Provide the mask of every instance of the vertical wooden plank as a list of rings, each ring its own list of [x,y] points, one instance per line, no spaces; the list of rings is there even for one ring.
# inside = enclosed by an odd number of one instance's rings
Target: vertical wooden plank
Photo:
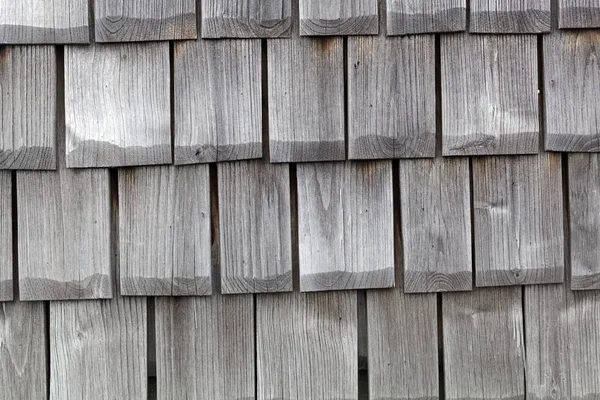
[[[291,214],[289,165],[273,165],[263,160],[226,163],[218,164],[218,184],[220,231],[220,250],[222,294],[292,291],[291,230]]]
[[[46,329],[45,309],[43,303],[25,303],[16,301],[8,303],[0,303],[0,400],[29,399],[46,399],[46,344],[44,336]]]
[[[271,40],[267,41],[268,55],[268,77],[270,157],[271,162],[299,162],[345,160],[344,75],[343,38],[299,38],[296,31],[293,38],[289,40]]]
[[[56,169],[56,164],[56,65],[56,49],[52,46],[17,46],[13,47],[0,47],[0,169]],[[4,2],[0,1],[0,8]]]
[[[561,29],[568,28],[600,28],[600,3],[596,0],[558,0],[559,10],[559,26]]]
[[[12,217],[12,189],[11,173],[6,171],[0,171],[0,302],[13,300],[13,240]]]
[[[418,0],[387,0],[387,35],[403,35],[438,32],[449,32],[464,31],[466,28],[467,14],[466,9],[466,0],[432,0],[428,1]]]
[[[88,43],[90,37],[88,0],[54,0],[50,1],[28,0],[0,0],[0,44],[51,44],[74,43]]]
[[[537,67],[537,38],[532,35],[482,35],[456,34],[441,36],[442,111],[443,149],[444,155],[489,155],[512,154],[536,154],[539,148],[538,72]]]
[[[207,164],[182,167],[167,166],[124,169],[119,170],[119,178],[120,270],[121,294],[128,296],[156,296],[209,295],[211,291],[211,257],[209,172]]]
[[[542,284],[563,282],[564,276],[564,242],[563,219],[562,180],[560,155],[547,153],[536,156],[491,157],[473,159],[473,187],[476,275],[477,286],[496,286],[522,284]]]
[[[156,302],[157,368],[157,398],[162,399],[189,399],[206,400],[255,399],[255,358],[254,303],[252,295],[237,295],[223,296],[217,292],[213,296],[201,298],[159,298]]]
[[[92,301],[50,302],[50,356],[52,361],[50,368],[50,399],[148,399],[147,349],[147,310],[145,298],[124,298],[120,296],[113,300]]]
[[[551,0],[470,0],[470,23],[469,30],[473,33],[538,33],[549,32],[551,27]]]
[[[510,399],[519,400],[525,398],[524,375],[525,361],[524,357],[523,318],[521,302],[521,288],[516,287],[478,289],[472,292],[442,294],[444,338],[444,363],[446,399]]]
[[[291,36],[292,16],[292,0],[250,0],[242,2],[235,0],[202,0],[202,38],[266,38],[287,37]]]
[[[257,40],[198,40],[175,43],[175,83],[174,108],[175,118],[175,164],[182,164],[262,158],[261,42]]]
[[[333,0],[325,2],[317,0],[299,0],[300,30],[300,35],[313,36],[340,35],[378,35],[379,29],[378,0]]]
[[[369,162],[321,163],[303,164],[297,166],[300,282],[301,291],[312,291],[394,287],[394,257],[392,167],[390,160]]]
[[[257,295],[256,325],[257,333],[257,397],[261,400],[292,399],[320,399],[325,400],[348,399],[357,399],[358,394],[357,313],[357,295],[355,291],[346,292],[294,293]]]
[[[147,41],[197,39],[196,14],[196,0],[172,0],[168,1],[156,0],[94,0],[95,20],[95,38],[97,42],[130,42]]]
[[[404,261],[404,289],[407,293],[472,290],[471,215],[469,172],[469,161],[464,158],[449,159],[439,157],[431,160],[401,160],[399,167]]]
[[[152,164],[165,164],[171,162],[171,147],[169,43],[136,43],[85,47],[66,47],[65,52],[65,80],[66,90],[67,164],[68,168],[89,167],[108,167]]]
[[[600,54],[600,34],[596,31],[575,31],[571,32],[555,31],[544,37],[544,80],[546,116],[546,150],[555,151],[594,152],[600,151],[600,110],[596,105],[600,103],[600,62],[597,55]]]
[[[348,151],[350,159],[407,158],[433,157],[435,153],[436,127],[435,112],[435,38],[432,34],[399,38],[383,36],[371,37],[348,37],[348,61],[349,91],[348,95],[349,125]]]

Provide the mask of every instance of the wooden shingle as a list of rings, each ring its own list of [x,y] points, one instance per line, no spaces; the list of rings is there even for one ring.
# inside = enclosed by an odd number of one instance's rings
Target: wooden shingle
[[[466,28],[467,14],[467,0],[386,0],[387,31],[387,35],[403,35],[427,33],[442,32],[451,32],[464,31]]]
[[[470,21],[469,31],[473,33],[536,33],[549,32],[551,27],[551,0],[470,0]]]
[[[559,28],[600,28],[600,2],[597,0],[558,0],[558,4],[559,10],[555,10],[559,13]]]
[[[12,184],[11,173],[7,171],[0,171],[0,301],[9,301],[13,299],[13,240],[12,217],[12,195],[13,191]]]
[[[331,0],[327,1],[315,0],[299,0],[300,34],[306,36],[347,35],[376,35],[379,31],[378,0]]]

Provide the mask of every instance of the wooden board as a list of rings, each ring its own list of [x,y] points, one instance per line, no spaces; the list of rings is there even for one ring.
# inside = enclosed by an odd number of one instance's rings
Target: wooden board
[[[551,0],[470,0],[470,22],[469,31],[473,33],[536,33],[549,32],[551,27]]]
[[[175,124],[175,164],[186,164],[247,159],[262,157],[262,110],[261,87],[261,42],[257,40],[198,40],[175,43],[175,89],[174,102]]]
[[[378,35],[379,29],[378,0],[332,0],[328,1],[312,0],[299,0],[300,35],[309,36],[346,35]]]
[[[594,289],[600,289],[600,213],[597,207],[600,202],[600,154],[569,154],[568,161],[569,185],[570,260],[571,276],[571,289],[575,290]]]
[[[292,18],[292,0],[250,0],[242,2],[235,0],[202,0],[202,38],[266,38],[287,37],[291,36]]]
[[[29,399],[46,399],[46,388],[47,384],[46,371],[46,344],[45,339],[46,323],[45,308],[43,303],[10,302],[0,304],[0,400]]]
[[[50,399],[148,399],[147,349],[147,307],[145,298],[128,298],[118,297],[114,300],[90,301],[50,302],[50,309],[50,386]]]
[[[111,233],[111,201],[109,171],[104,169],[70,170],[65,167],[64,145],[64,132],[61,128],[58,140],[58,171],[17,171],[17,201],[19,289],[21,300],[57,300],[111,298],[113,294],[113,285]]]
[[[537,39],[532,35],[486,35],[457,34],[441,36],[442,111],[443,153],[448,156],[469,155],[533,154],[539,152],[539,127]]]
[[[56,63],[56,49],[52,46],[15,46],[11,47],[0,47],[0,169],[56,169],[56,92],[57,88]],[[2,18],[1,8],[4,1],[0,0],[0,21]],[[0,42],[2,39],[2,28],[0,28]]]
[[[562,171],[560,155],[547,153],[534,156],[488,157],[473,159],[473,187],[476,275],[476,286],[496,286],[522,284],[545,284],[562,282],[564,277],[564,237],[563,226]]]
[[[392,161],[374,161],[369,162],[319,163],[297,165],[300,286],[302,292],[311,291],[394,287],[394,245]]]
[[[13,299],[13,238],[12,215],[12,189],[11,173],[7,171],[0,171],[0,301],[9,301]]]
[[[432,160],[401,160],[399,166],[404,265],[404,290],[408,293],[472,290],[471,216],[469,170],[469,161],[465,158],[443,158],[439,157]]]
[[[521,287],[516,287],[478,289],[472,292],[442,294],[443,320],[443,330],[445,385],[446,399],[506,399],[523,400],[525,396],[524,378],[525,366],[525,357]]]
[[[120,272],[121,294],[139,296],[160,296],[205,295],[211,294],[211,239],[209,171],[207,164],[182,167],[166,166],[123,169],[119,170],[119,210]]]
[[[558,0],[559,28],[600,28],[600,3],[596,0]]]
[[[431,0],[427,1],[419,0],[386,0],[387,12],[387,35],[403,35],[438,32],[448,32],[465,31],[467,22],[467,7],[466,0]]]
[[[136,43],[132,44],[98,45],[87,47],[66,47],[65,53],[66,117],[67,139],[66,153],[68,168],[89,167],[108,167],[171,163],[170,77],[169,43]]]
[[[196,0],[172,0],[168,1],[158,0],[94,0],[95,20],[95,38],[97,42],[128,42],[170,40],[197,39],[196,12]]]
[[[543,38],[544,56],[544,81],[546,117],[546,150],[555,151],[600,152],[600,109],[595,105],[600,103],[600,62],[597,56],[600,52],[600,34],[596,31],[555,31]]]
[[[223,296],[216,293],[212,296],[201,298],[159,298],[156,302],[157,383],[157,399],[182,399],[215,400],[240,399],[255,399],[255,351],[254,304],[253,295],[237,295]]]
[[[358,394],[357,313],[357,294],[353,292],[299,293],[256,295],[257,383],[257,399],[321,399],[325,400],[348,399],[357,399]]]
[[[268,54],[268,78],[270,158],[271,162],[299,162],[345,160],[344,69],[343,38],[302,38],[296,37],[288,40],[271,40],[267,42]]]
[[[350,159],[410,158],[431,157],[435,155],[436,128],[435,63],[435,36],[425,35],[402,37],[389,37],[381,35],[375,37],[365,36],[348,38],[348,119],[348,151]]]
[[[50,1],[30,0],[0,0],[0,44],[50,44],[73,43],[88,43],[90,38],[88,0],[54,0]]]
[[[270,165],[266,160],[224,163],[218,165],[218,181],[221,277],[222,294],[292,291],[291,209],[289,165]]]

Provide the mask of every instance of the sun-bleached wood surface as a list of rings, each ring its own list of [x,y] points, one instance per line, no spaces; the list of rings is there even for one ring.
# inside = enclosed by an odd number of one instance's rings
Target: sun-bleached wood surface
[[[312,36],[339,35],[376,35],[379,31],[378,0],[331,0],[327,1],[315,0],[299,0],[299,8],[300,30],[301,35]]]
[[[12,204],[12,196],[13,190],[11,173],[7,171],[0,171],[0,302],[13,300],[13,247]]]
[[[91,167],[107,167],[167,164],[172,160],[171,141],[169,44],[164,42],[98,45],[85,47],[66,47],[65,52],[66,130],[67,134],[66,149],[67,168]]]
[[[600,3],[596,0],[558,0],[558,4],[559,24],[560,28],[600,28]]]
[[[470,18],[469,31],[473,33],[538,33],[549,32],[551,27],[551,0],[470,0]]]
[[[419,0],[386,0],[387,35],[403,35],[438,32],[450,32],[463,31],[466,29],[467,17],[467,4],[466,0],[431,0],[427,1]]]

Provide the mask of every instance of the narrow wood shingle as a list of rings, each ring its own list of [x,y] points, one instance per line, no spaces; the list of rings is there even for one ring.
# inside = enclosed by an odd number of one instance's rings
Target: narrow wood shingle
[[[108,167],[165,164],[172,163],[171,141],[169,43],[159,43],[143,43],[98,45],[87,47],[66,47],[65,53],[66,117],[67,139],[66,146],[67,168]]]
[[[147,307],[145,298],[128,298],[118,297],[113,300],[91,301],[50,302],[50,309],[50,370],[50,399],[125,399],[140,400],[148,398],[147,345]]]
[[[55,44],[78,43],[88,43],[90,36],[88,0],[53,0],[49,1],[31,0],[0,0],[0,44]]]
[[[435,36],[425,35],[402,37],[389,37],[382,35],[376,36],[348,37],[348,122],[348,155],[350,159],[372,159],[433,157],[435,153],[436,130],[435,109]]]
[[[207,164],[181,167],[165,166],[123,169],[119,170],[119,209],[120,271],[121,295],[156,296],[207,295],[211,294],[211,252],[209,172]]]
[[[54,46],[22,46],[0,47],[0,169],[52,170],[56,168],[56,92],[57,88],[56,63],[56,51]]]
[[[257,40],[199,40],[175,43],[175,92],[174,96],[175,114],[175,164],[186,164],[258,158],[262,157],[261,51],[261,42]]]
[[[399,169],[404,261],[404,288],[407,293],[472,290],[471,216],[469,170],[469,163],[467,158],[443,158],[439,157],[432,160],[401,160]]]
[[[394,286],[393,190],[391,161],[366,162],[314,163],[297,165],[300,284],[301,291],[314,291],[373,288],[385,288]]]
[[[377,35],[379,27],[378,0],[331,0],[327,1],[315,0],[299,0],[300,31],[301,35],[312,36],[341,35]]]
[[[387,0],[387,35],[403,35],[427,33],[464,31],[466,29],[467,13],[467,8],[466,0]]]
[[[558,0],[559,10],[555,11],[559,13],[559,28],[600,28],[600,2],[597,0]]]
[[[0,171],[0,302],[13,300],[13,240],[12,217],[12,195],[13,191],[11,177],[11,173],[7,171]]]
[[[548,35],[544,36],[543,42],[544,52],[544,79],[546,118],[546,150],[569,152],[600,152],[600,78],[600,34],[596,31],[555,31]]]
[[[131,42],[169,40],[197,39],[197,31],[196,0],[94,0],[95,22],[95,41],[100,42]]]
[[[357,399],[358,394],[357,295],[355,291],[341,292],[268,294],[256,296],[257,390],[257,399]]]
[[[266,38],[287,37],[291,36],[292,18],[292,0],[246,0],[242,1],[236,0],[202,0],[202,38]]]
[[[564,280],[564,245],[561,158],[558,154],[545,153],[535,156],[513,156],[473,158],[473,188],[476,276],[476,286],[491,286],[558,283]]]
[[[532,35],[489,35],[455,34],[441,36],[442,117],[443,145],[443,153],[448,156],[469,155],[533,154],[539,152],[538,68],[537,53],[537,38]]]
[[[470,23],[469,30],[473,33],[541,33],[550,31],[551,19],[551,0],[470,0]]]

